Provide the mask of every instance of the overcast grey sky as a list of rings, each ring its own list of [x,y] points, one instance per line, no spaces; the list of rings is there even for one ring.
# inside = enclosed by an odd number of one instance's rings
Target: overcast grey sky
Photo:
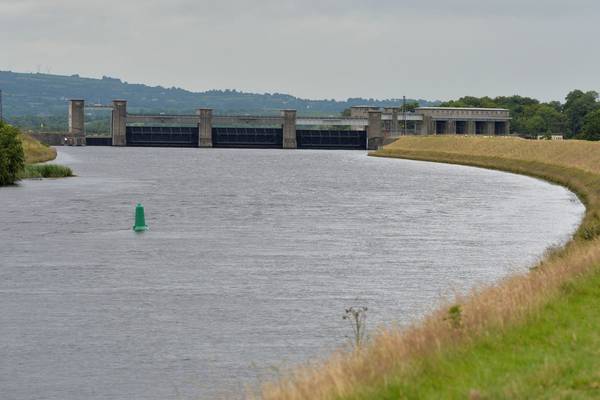
[[[433,99],[446,99],[469,95],[526,95],[548,100],[560,100],[573,88],[600,90],[600,55],[597,45],[600,34],[600,0],[429,0],[425,1],[383,0],[304,0],[211,0],[0,0],[0,69],[27,72],[37,71],[97,77],[104,75],[119,77],[129,82],[181,87],[196,91],[231,88],[255,92],[281,92],[309,98],[331,98],[364,97],[385,98],[406,96]]]

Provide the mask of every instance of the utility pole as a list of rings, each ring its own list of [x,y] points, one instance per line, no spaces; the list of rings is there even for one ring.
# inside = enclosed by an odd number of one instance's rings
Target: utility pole
[[[2,91],[0,88],[0,122],[3,122],[3,110],[2,95]]]
[[[404,124],[403,130],[403,134],[406,135],[407,133],[407,127],[406,108],[406,96],[403,96],[403,126]]]

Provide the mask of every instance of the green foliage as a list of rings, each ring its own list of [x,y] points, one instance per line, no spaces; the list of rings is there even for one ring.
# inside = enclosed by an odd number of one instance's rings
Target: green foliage
[[[73,176],[72,170],[68,167],[62,165],[52,164],[35,164],[31,165],[25,165],[24,169],[20,171],[18,175],[19,179],[50,178],[56,178],[69,177]]]
[[[455,329],[459,329],[462,325],[462,310],[460,305],[455,305],[451,307],[450,307],[448,311],[448,315],[447,319],[452,327]]]
[[[18,177],[17,175],[24,165],[24,153],[22,144],[19,138],[19,131],[15,128],[0,121],[0,186],[14,184]]]
[[[542,310],[523,324],[498,332],[490,332],[463,349],[442,351],[437,355],[414,365],[410,375],[401,379],[387,378],[386,384],[371,388],[366,387],[357,393],[343,398],[356,400],[379,399],[548,399],[587,399],[598,398],[600,394],[600,359],[597,354],[600,343],[600,332],[597,328],[600,323],[600,274],[597,272],[585,278],[569,282],[564,286],[563,295],[554,299]]]
[[[598,108],[593,111],[589,113],[585,116],[583,126],[582,133],[580,134],[580,138],[588,140],[593,140],[597,141],[600,140],[600,108]]]
[[[442,106],[451,107],[472,107],[505,108],[510,111],[512,119],[511,132],[534,138],[539,135],[558,134],[563,134],[568,138],[576,137],[591,140],[599,140],[600,137],[588,130],[583,135],[586,116],[596,110],[600,109],[600,104],[597,100],[599,93],[592,91],[584,92],[580,90],[574,90],[567,95],[565,104],[555,101],[544,103],[532,98],[517,96],[491,98],[487,97],[480,98],[469,96],[443,103]]]
[[[567,95],[564,107],[564,112],[568,121],[568,128],[569,128],[567,137],[574,137],[581,133],[584,123],[586,115],[593,111],[599,109],[600,105],[597,101],[598,97],[598,92],[592,91],[584,92],[580,90],[574,90]]]

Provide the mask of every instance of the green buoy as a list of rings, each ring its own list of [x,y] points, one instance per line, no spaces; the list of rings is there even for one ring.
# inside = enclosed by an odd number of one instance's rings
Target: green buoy
[[[136,232],[142,232],[148,230],[148,228],[145,222],[144,207],[139,202],[136,206],[135,215],[135,223],[132,229]]]

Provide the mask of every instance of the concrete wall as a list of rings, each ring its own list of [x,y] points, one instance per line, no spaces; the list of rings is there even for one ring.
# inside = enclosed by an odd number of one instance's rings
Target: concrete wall
[[[282,113],[284,120],[282,128],[283,128],[283,149],[297,149],[296,124],[296,110],[283,110]]]
[[[126,135],[127,113],[127,101],[121,100],[113,100],[112,122],[111,126],[112,138],[112,142],[113,146],[126,146]]]
[[[69,116],[68,120],[69,134],[69,138],[74,145],[85,145],[85,136],[84,113],[84,100],[69,100]]]
[[[203,108],[198,110],[198,114],[200,118],[198,125],[199,134],[198,143],[198,147],[204,148],[208,148],[213,147],[212,138],[212,132],[213,122],[212,109]]]
[[[68,133],[60,134],[62,133],[41,133],[38,132],[34,133],[26,133],[35,139],[47,145],[54,146],[58,146],[63,145],[68,143],[70,138],[70,134]]]
[[[376,150],[378,147],[383,145],[383,140],[384,138],[382,128],[382,112],[378,111],[370,110],[368,114],[367,141],[367,150]]]

